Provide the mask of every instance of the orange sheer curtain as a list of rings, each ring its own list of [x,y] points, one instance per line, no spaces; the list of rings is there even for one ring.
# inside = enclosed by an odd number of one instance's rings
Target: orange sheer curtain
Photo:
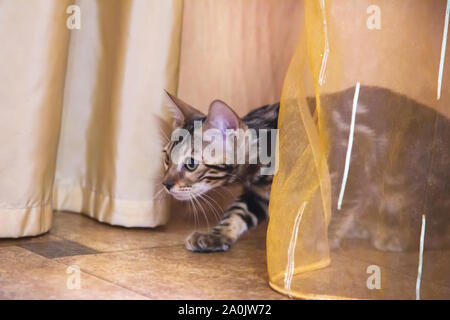
[[[450,168],[450,87],[449,48],[441,55],[448,1],[411,1],[370,0],[323,1],[305,0],[305,26],[284,83],[279,120],[279,170],[272,185],[267,243],[269,277],[271,286],[282,293],[299,298],[415,299],[418,274],[420,233],[423,225],[425,249],[436,234],[443,232],[440,244],[445,245],[450,233],[449,175],[445,167]],[[450,295],[450,280],[448,270],[450,252],[448,247],[424,251],[420,292],[423,299],[448,299]],[[365,226],[371,239],[344,239],[340,249],[328,253],[328,225],[335,217],[347,215]],[[412,239],[411,247],[401,252],[389,252],[376,249],[371,242],[377,235],[395,241],[401,236]],[[332,163],[334,168],[344,168],[344,163],[348,164],[348,177],[341,209],[337,206],[337,195],[332,190],[338,190],[344,183],[344,169],[331,171]],[[380,288],[369,287],[375,270],[379,270]],[[441,97],[437,96],[441,64],[443,66]],[[381,21],[378,29],[367,21],[374,16]],[[350,131],[353,111],[355,109],[354,132]],[[346,98],[339,94],[348,89],[350,93]],[[317,110],[311,112],[312,100]],[[426,223],[422,224],[422,215],[426,216]],[[335,138],[344,131],[344,138]],[[373,206],[364,206],[365,200]]]

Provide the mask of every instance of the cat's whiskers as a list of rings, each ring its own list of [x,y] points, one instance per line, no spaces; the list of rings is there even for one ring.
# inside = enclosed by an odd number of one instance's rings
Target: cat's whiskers
[[[205,219],[207,224],[207,228],[209,229],[210,228],[209,225],[209,221],[206,213],[203,207],[199,201],[196,197],[191,198],[196,202],[197,202],[197,203],[200,208]],[[193,191],[191,192],[194,193],[195,196],[195,193]]]
[[[166,143],[170,141],[169,137],[168,137],[167,133],[163,132],[165,131],[160,130],[159,131],[163,136],[160,138],[164,138]]]
[[[213,211],[214,217],[218,220],[216,221],[220,221],[222,215],[220,213],[214,206],[212,202],[206,198],[205,197],[201,198],[204,200]],[[223,214],[223,210],[218,206],[218,207],[222,212]]]
[[[158,200],[158,201],[162,199],[166,194],[162,191],[164,191],[164,188],[162,188],[153,196],[152,200]]]
[[[220,213],[216,210],[213,205],[206,197],[207,197],[212,200],[217,204],[213,199],[205,194],[202,194],[196,193],[196,197],[197,197],[205,202],[212,210],[215,218],[219,221],[221,217]],[[223,210],[218,206],[219,209],[222,210],[222,214],[223,212]]]
[[[198,230],[198,226],[197,221],[198,223],[197,211],[194,203],[192,199],[192,195],[189,195],[189,199],[188,199],[190,204],[192,208],[192,211],[194,219],[194,227],[197,231]]]
[[[223,216],[224,214],[224,212],[222,208],[217,202],[215,199],[210,196],[206,194],[202,194],[204,195],[200,195],[210,206],[214,211],[214,213],[218,220],[220,220],[221,216],[221,214],[215,209],[213,204],[215,204],[218,210],[219,209],[222,213]]]

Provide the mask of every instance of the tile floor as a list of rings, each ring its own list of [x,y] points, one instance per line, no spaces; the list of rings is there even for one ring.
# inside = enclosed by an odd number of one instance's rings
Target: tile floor
[[[286,298],[269,288],[267,278],[265,248],[265,238],[266,224],[260,226],[250,234],[246,235],[228,253],[204,254],[189,253],[184,247],[184,239],[194,228],[193,223],[185,219],[172,219],[168,226],[153,229],[135,228],[130,229],[102,224],[76,213],[55,212],[53,227],[48,234],[34,238],[0,240],[0,299],[282,299]],[[78,269],[80,275],[79,290],[73,278]]]
[[[287,297],[272,290],[268,285],[266,263],[265,236],[267,224],[263,224],[242,238],[229,252],[210,254],[191,253],[184,248],[184,238],[194,230],[194,223],[186,217],[173,217],[167,226],[152,229],[115,227],[101,223],[76,213],[55,212],[53,227],[47,235],[22,239],[0,239],[0,299],[249,299],[286,299]],[[310,298],[355,297],[367,299],[415,299],[418,252],[408,252],[397,254],[380,252],[363,243],[347,241],[340,250],[332,253],[330,267],[316,271],[295,275],[291,287],[299,292],[299,297]],[[421,296],[425,299],[450,299],[450,250],[424,252]],[[381,285],[383,290],[368,290],[366,283],[368,275],[365,269],[370,265],[378,265],[381,269]],[[283,286],[282,280],[275,285]],[[74,278],[78,272],[79,282]]]

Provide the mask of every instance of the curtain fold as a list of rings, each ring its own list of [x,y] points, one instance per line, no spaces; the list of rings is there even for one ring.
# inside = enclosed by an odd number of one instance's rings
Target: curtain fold
[[[162,149],[163,137],[159,123],[164,112],[164,89],[174,92],[177,84],[181,29],[182,1],[117,1],[77,1],[83,15],[83,25],[80,30],[74,31],[71,36],[65,92],[61,139],[58,151],[58,162],[55,181],[54,204],[55,209],[82,212],[100,221],[128,227],[153,227],[166,223],[169,217],[168,206],[164,199],[159,199],[156,194],[162,188],[157,182],[162,172],[162,162],[155,160]]]
[[[68,1],[0,1],[0,41],[2,45],[0,51],[0,100],[1,104],[0,115],[0,237],[32,236],[48,231],[51,225],[52,217],[51,199],[60,122],[69,31],[65,26],[65,11]]]
[[[0,52],[1,66],[0,107],[0,237],[16,237],[37,235],[48,231],[51,226],[53,209],[80,212],[107,223],[125,226],[154,227],[165,223],[169,216],[168,204],[156,196],[159,186],[158,180],[162,172],[162,162],[157,160],[164,141],[160,126],[169,116],[164,110],[164,89],[175,92],[177,86],[183,0],[161,1],[111,1],[11,0],[0,2],[0,38],[2,45]],[[65,13],[69,5],[79,5],[81,16],[81,28],[69,30],[65,23],[71,13]]]

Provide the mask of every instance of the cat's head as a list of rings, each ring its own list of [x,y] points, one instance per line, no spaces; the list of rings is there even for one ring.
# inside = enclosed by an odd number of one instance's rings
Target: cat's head
[[[205,149],[207,145],[201,138],[201,145],[195,146],[194,132],[198,132],[199,125],[204,139],[206,131],[225,136],[227,130],[246,129],[246,126],[236,113],[223,101],[215,100],[211,104],[207,115],[174,96],[167,93],[170,99],[169,108],[173,116],[173,130],[170,140],[163,149],[165,173],[163,184],[167,192],[179,200],[188,200],[203,194],[216,187],[226,185],[236,180],[235,170],[237,165],[224,162],[226,150],[210,153]],[[184,135],[190,135],[189,140]],[[204,160],[207,152],[208,159]],[[201,150],[201,155],[197,152]]]

